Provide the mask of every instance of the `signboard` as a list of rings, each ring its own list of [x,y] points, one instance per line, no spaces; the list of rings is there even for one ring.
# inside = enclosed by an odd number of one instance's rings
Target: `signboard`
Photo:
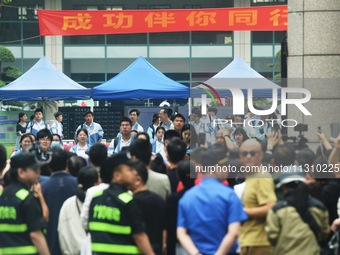
[[[179,9],[135,10],[114,10],[110,11],[92,10],[38,10],[38,18],[40,33],[41,36],[63,35],[79,35],[112,34],[144,33],[167,32],[198,31],[281,31],[287,30],[288,12],[286,4],[281,6],[250,7],[242,8],[220,8],[198,9]]]

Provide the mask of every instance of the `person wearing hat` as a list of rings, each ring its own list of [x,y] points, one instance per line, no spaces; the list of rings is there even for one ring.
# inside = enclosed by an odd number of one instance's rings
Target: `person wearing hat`
[[[93,121],[94,117],[94,113],[91,111],[87,111],[84,115],[85,123],[81,125],[79,125],[75,132],[75,135],[79,129],[83,128],[87,130],[88,132],[88,137],[87,141],[88,145],[88,149],[90,149],[91,146],[96,143],[101,143],[101,141],[103,138],[104,133],[103,129],[100,124]],[[75,139],[76,141],[76,136]]]
[[[111,182],[108,189],[100,191],[94,195],[90,205],[88,229],[91,235],[92,248],[92,252],[96,254],[139,254],[154,255],[153,251],[145,230],[142,213],[135,200],[128,190],[132,188],[135,182],[136,176],[130,154],[126,152],[121,152],[105,159],[105,165],[110,168],[111,174]]]
[[[55,120],[51,126],[51,130],[50,130],[52,134],[58,134],[61,138],[62,139],[64,138],[63,131],[63,126],[62,122],[63,118],[63,114],[60,112],[58,112],[54,114]]]
[[[200,254],[213,255],[235,254],[237,248],[235,244],[238,234],[241,222],[245,221],[248,217],[244,211],[240,200],[232,189],[221,182],[227,177],[226,171],[217,170],[227,166],[228,162],[225,152],[220,145],[214,145],[202,153],[202,170],[204,177],[201,183],[187,191],[180,200],[178,207],[177,230],[177,236],[180,243],[188,254]]]
[[[309,187],[305,184],[304,174],[302,168],[292,165],[288,167],[284,167],[280,175],[280,182],[275,186],[282,189],[284,194],[284,199],[276,204],[269,212],[266,219],[265,229],[268,239],[273,246],[275,246],[274,255],[294,255],[298,254],[319,255],[320,251],[319,243],[326,238],[329,232],[328,213],[323,204],[318,200],[309,196]]]
[[[0,254],[50,254],[45,237],[43,233],[44,223],[42,211],[37,194],[31,191],[31,187],[38,182],[40,171],[41,162],[38,162],[34,153],[23,152],[11,158],[9,174],[10,173],[11,182],[4,190],[0,196]]]

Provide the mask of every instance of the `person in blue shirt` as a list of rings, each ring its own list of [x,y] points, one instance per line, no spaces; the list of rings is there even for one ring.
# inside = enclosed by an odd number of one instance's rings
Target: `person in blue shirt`
[[[202,170],[204,177],[201,183],[187,191],[179,201],[177,225],[177,236],[180,243],[188,254],[220,255],[231,254],[235,254],[237,248],[235,244],[238,234],[241,222],[247,220],[247,216],[239,199],[231,188],[221,182],[226,179],[227,173],[217,170],[217,165],[221,169],[229,162],[223,149],[218,145],[214,145],[202,153],[201,159],[203,163]],[[212,168],[217,171],[211,171]]]

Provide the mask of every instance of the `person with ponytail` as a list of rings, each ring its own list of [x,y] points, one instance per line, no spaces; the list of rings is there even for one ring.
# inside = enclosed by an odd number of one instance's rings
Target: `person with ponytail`
[[[299,167],[291,165],[283,169],[280,176],[280,182],[276,185],[283,190],[284,196],[283,200],[277,203],[268,213],[266,220],[265,230],[269,241],[275,248],[274,255],[294,255],[299,254],[320,255],[320,244],[327,236],[329,232],[328,213],[324,205],[318,200],[309,196],[309,189],[304,180],[303,170]]]

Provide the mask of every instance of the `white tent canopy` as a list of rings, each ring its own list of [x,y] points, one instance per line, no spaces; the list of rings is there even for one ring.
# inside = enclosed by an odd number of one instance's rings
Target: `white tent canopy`
[[[217,89],[226,89],[229,85],[233,85],[241,89],[268,89],[275,88],[277,89],[281,87],[272,82],[267,79],[250,67],[244,60],[237,56],[231,63],[215,75],[206,81],[205,83],[210,85]]]
[[[220,97],[232,97],[231,91],[233,91],[234,95],[240,91],[241,89],[243,93],[247,98],[247,91],[251,90],[254,97],[259,98],[271,98],[272,96],[273,90],[278,92],[280,95],[280,86],[277,85],[264,77],[253,69],[239,57],[236,57],[231,63],[215,75],[200,85],[195,87],[191,91],[191,97],[196,98],[200,97],[204,92],[196,88],[206,89],[207,87],[211,90],[213,89],[217,91]]]

